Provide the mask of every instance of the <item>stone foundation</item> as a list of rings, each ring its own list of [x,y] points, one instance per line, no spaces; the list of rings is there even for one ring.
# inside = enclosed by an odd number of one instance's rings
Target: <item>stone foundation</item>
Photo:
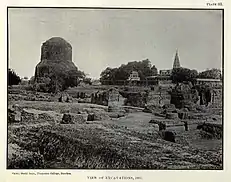
[[[68,113],[66,114],[64,114],[61,122],[59,123],[64,124],[81,124],[86,122],[87,120],[87,115],[82,114]]]

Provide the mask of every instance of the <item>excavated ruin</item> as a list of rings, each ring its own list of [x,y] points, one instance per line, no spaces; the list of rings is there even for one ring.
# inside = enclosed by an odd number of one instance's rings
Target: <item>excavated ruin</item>
[[[42,44],[41,51],[41,60],[37,65],[35,71],[35,83],[38,83],[48,85],[49,85],[54,88],[50,88],[47,90],[43,90],[46,91],[52,91],[63,90],[64,85],[68,84],[67,83],[67,77],[73,75],[73,79],[77,79],[76,75],[75,74],[78,70],[78,69],[72,61],[72,45],[62,38],[58,37],[53,37]]]

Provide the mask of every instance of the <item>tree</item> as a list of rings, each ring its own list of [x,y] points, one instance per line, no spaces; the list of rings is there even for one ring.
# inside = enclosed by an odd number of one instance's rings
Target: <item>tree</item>
[[[217,79],[221,79],[221,70],[214,68],[212,69],[206,70],[204,71],[199,73],[198,78],[204,78]]]
[[[119,84],[123,84],[123,81],[127,80],[132,71],[137,71],[141,80],[145,80],[147,76],[152,76],[157,75],[157,70],[154,64],[152,67],[150,60],[146,59],[141,61],[136,61],[128,62],[126,65],[124,64],[117,68],[113,68],[107,67],[106,69],[101,72],[100,78],[100,82],[105,85]]]
[[[82,81],[85,77],[85,73],[83,71],[77,70],[71,70],[67,72],[60,72],[53,75],[54,78],[51,77],[50,88],[53,88],[49,91],[51,92],[62,91],[68,88],[69,87],[73,87],[77,86],[80,82],[81,79]]]
[[[67,72],[64,77],[64,88],[62,89],[65,89],[69,87],[73,87],[77,86],[80,82],[80,80],[83,80],[86,76],[84,72],[79,70],[76,71],[74,70]]]
[[[110,85],[114,84],[115,80],[115,78],[117,70],[116,68],[112,68],[108,67],[103,71],[101,72],[100,77],[100,82],[104,85]]]
[[[21,81],[20,77],[18,76],[14,70],[10,69],[8,69],[8,83],[10,86],[13,85],[18,85]]]
[[[53,69],[55,70],[49,71],[51,72],[47,75],[43,77],[38,77],[34,83],[34,87],[36,91],[47,92],[55,93],[59,91],[62,91],[68,88],[69,87],[73,87],[77,86],[80,82],[82,80],[86,77],[85,73],[83,71],[77,70],[72,70],[65,72],[64,72],[57,70]],[[33,78],[32,83],[34,79],[35,78]]]
[[[83,79],[83,82],[86,84],[92,85],[92,79],[87,77]]]
[[[189,81],[193,83],[193,85],[196,81],[197,75],[198,77],[198,72],[195,70],[191,70],[187,68],[176,68],[172,70],[172,72],[171,79],[173,83],[178,83],[186,81]]]
[[[158,71],[156,67],[155,66],[154,64],[151,69],[152,75],[150,76],[156,76],[158,73]]]

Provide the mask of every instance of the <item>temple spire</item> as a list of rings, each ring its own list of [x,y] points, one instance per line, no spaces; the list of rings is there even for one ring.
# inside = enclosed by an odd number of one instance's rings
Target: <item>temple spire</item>
[[[177,48],[176,52],[173,65],[173,69],[176,68],[180,68],[180,66],[181,68],[178,54],[178,50]]]

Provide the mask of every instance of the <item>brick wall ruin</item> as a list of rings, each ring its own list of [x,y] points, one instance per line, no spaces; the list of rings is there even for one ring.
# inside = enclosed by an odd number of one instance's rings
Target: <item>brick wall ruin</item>
[[[181,83],[181,84],[176,85],[175,88],[172,89],[171,94],[171,98],[170,103],[175,105],[177,109],[178,108],[183,108],[187,105],[189,105],[197,103],[199,99],[198,91],[195,88],[194,90],[190,84]]]
[[[147,104],[148,105],[162,106],[166,104],[170,104],[171,95],[166,92],[160,93],[162,92],[156,92],[150,91],[148,95]]]
[[[108,104],[108,92],[106,91],[101,91],[99,92],[99,91],[91,94],[91,103],[94,104],[103,105],[107,106]]]

